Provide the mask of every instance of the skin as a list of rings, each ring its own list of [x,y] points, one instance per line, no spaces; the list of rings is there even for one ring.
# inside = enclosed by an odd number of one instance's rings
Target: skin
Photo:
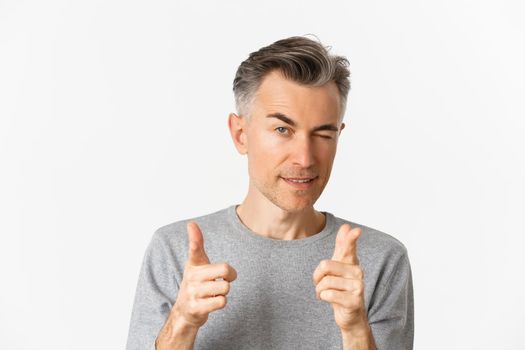
[[[334,81],[320,87],[302,86],[284,78],[277,69],[267,74],[260,85],[248,120],[245,116],[229,115],[228,124],[234,144],[240,154],[247,155],[250,180],[248,192],[244,200],[237,208],[238,216],[245,225],[259,234],[270,238],[287,240],[304,238],[320,232],[325,224],[325,216],[312,207],[328,183],[336,151],[338,138],[345,125],[341,120],[339,93]],[[317,176],[312,188],[305,190],[294,189],[281,178],[308,177]],[[284,114],[295,122],[295,128],[276,118],[266,118],[267,115],[276,112]],[[313,131],[314,127],[326,124],[335,125],[338,131]]]
[[[247,155],[250,180],[248,192],[244,200],[237,208],[237,214],[243,223],[254,232],[268,238],[286,240],[305,238],[320,232],[326,225],[326,216],[312,208],[328,182],[336,152],[338,139],[345,125],[341,120],[340,99],[336,84],[331,82],[319,87],[303,86],[284,78],[279,71],[272,71],[263,78],[256,95],[249,118],[231,113],[228,119],[228,126],[235,146],[240,154]],[[225,262],[212,264],[205,253],[203,236],[197,224],[191,221],[187,226],[189,245],[188,258],[177,299],[166,322],[157,339],[157,349],[192,349],[199,328],[207,321],[209,313],[225,307],[230,286],[237,276],[235,269]],[[341,331],[344,349],[376,349],[364,305],[364,276],[357,257],[357,241],[362,231],[344,224],[338,230],[333,256],[320,262],[312,276],[313,287],[318,300],[332,304],[334,312],[334,318]],[[309,189],[297,189],[289,185],[283,178],[301,178],[316,177]],[[320,125],[331,125],[332,130],[315,130]],[[280,112],[281,118],[266,117]],[[286,117],[288,122],[281,120]]]

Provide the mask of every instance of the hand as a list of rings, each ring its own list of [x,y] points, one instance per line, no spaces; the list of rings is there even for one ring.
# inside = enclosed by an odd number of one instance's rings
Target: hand
[[[342,331],[357,331],[368,327],[367,315],[364,304],[364,276],[358,260],[356,250],[357,240],[361,234],[361,228],[353,228],[348,224],[343,224],[340,228],[337,234],[334,252],[331,260],[322,260],[313,273],[313,281],[316,288],[316,295],[318,299],[331,303],[334,311],[335,321]]]
[[[226,263],[211,264],[204,249],[204,242],[201,230],[196,222],[189,222],[187,225],[189,244],[188,259],[185,266],[183,277],[178,294],[177,299],[172,309],[172,314],[177,315],[173,317],[182,319],[187,326],[198,328],[202,326],[208,319],[208,314],[213,311],[224,308],[227,302],[226,296],[230,289],[230,283],[238,277],[235,269]],[[223,278],[223,280],[215,280],[219,278]]]

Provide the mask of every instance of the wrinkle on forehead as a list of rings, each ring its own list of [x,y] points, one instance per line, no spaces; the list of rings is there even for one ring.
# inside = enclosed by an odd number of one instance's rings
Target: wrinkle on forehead
[[[279,112],[289,116],[295,120],[300,124],[311,120],[314,124],[333,122],[338,122],[340,111],[340,98],[336,83],[332,81],[322,86],[312,86],[302,85],[287,79],[277,70],[267,74],[260,85],[254,100],[255,111],[260,112],[256,114],[265,114],[273,112]]]

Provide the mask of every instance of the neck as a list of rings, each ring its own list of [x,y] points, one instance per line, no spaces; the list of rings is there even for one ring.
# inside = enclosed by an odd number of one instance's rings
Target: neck
[[[298,211],[290,211],[284,210],[274,204],[266,198],[257,200],[248,195],[242,203],[237,207],[236,211],[242,223],[255,233],[269,238],[281,240],[292,240],[304,238],[314,235],[322,231],[326,224],[326,218],[324,214],[315,210],[312,205]]]

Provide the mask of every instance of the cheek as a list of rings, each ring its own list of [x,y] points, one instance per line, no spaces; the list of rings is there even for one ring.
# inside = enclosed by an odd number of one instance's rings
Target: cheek
[[[318,158],[323,165],[323,166],[327,167],[331,165],[332,164],[335,157],[335,151],[330,147],[326,147],[318,154]]]
[[[258,134],[256,135],[251,135],[248,145],[248,159],[250,175],[251,176],[259,177],[264,176],[268,173],[274,173],[278,174],[278,166],[282,160],[281,158],[284,153],[283,150],[284,145],[282,143],[278,138],[265,135]]]
[[[316,159],[318,160],[318,164],[321,172],[325,173],[325,176],[329,176],[333,163],[335,156],[335,148],[331,145],[321,145],[317,150],[316,155]]]

